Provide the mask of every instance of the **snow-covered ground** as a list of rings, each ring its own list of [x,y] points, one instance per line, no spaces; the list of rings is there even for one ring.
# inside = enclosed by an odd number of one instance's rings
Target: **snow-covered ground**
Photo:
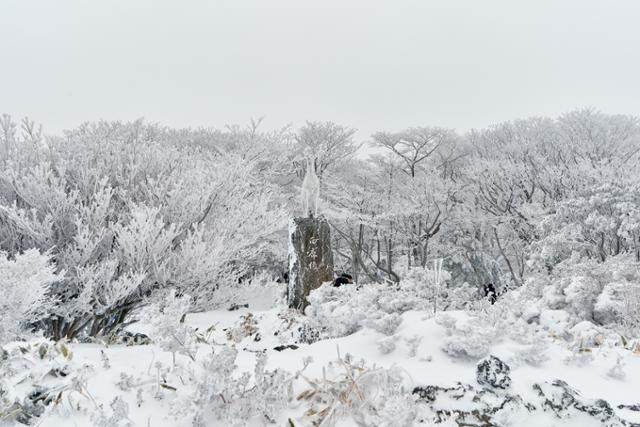
[[[266,371],[279,369],[298,376],[290,379],[293,391],[291,401],[270,420],[277,425],[314,426],[314,410],[302,393],[312,388],[309,382],[340,379],[343,368],[338,360],[356,361],[363,359],[370,373],[383,367],[401,378],[401,388],[409,395],[418,386],[456,387],[458,383],[475,388],[467,395],[451,399],[451,393],[440,393],[434,401],[418,401],[418,413],[412,423],[417,424],[421,418],[429,426],[438,410],[470,411],[478,406],[476,392],[484,389],[477,382],[477,360],[455,358],[441,350],[449,332],[440,318],[445,316],[457,323],[472,321],[467,313],[460,311],[441,313],[435,316],[426,311],[409,311],[402,314],[402,323],[390,338],[367,326],[349,336],[321,340],[311,344],[295,343],[296,348],[274,349],[282,345],[294,344],[283,330],[283,307],[269,308],[267,303],[260,304],[258,299],[245,308],[232,311],[222,310],[188,315],[186,323],[200,331],[206,342],[198,343],[193,362],[188,355],[178,354],[174,366],[172,355],[155,344],[130,346],[74,343],[67,346],[72,352],[71,359],[58,356],[62,363],[73,365],[72,374],[64,377],[52,375],[50,366],[29,372],[39,378],[16,377],[15,392],[40,382],[55,384],[69,383],[77,372],[83,372],[78,382],[87,381],[72,392],[64,392],[38,421],[41,427],[126,425],[158,427],[195,425],[182,399],[197,393],[197,381],[202,372],[192,367],[212,352],[230,346],[238,350],[234,374],[239,378],[242,372],[253,372],[258,354],[267,354]],[[536,406],[535,410],[515,406],[504,409],[490,423],[478,425],[555,426],[621,425],[640,422],[640,412],[618,408],[619,405],[640,405],[640,355],[621,347],[590,348],[582,363],[567,363],[575,354],[563,339],[548,331],[547,359],[537,366],[517,361],[525,345],[506,337],[490,347],[490,353],[510,365],[512,384],[505,390],[497,390],[492,399],[501,399],[505,394],[516,395]],[[620,417],[606,421],[572,409],[559,417],[543,404],[533,384],[550,384],[555,380],[561,380],[577,391],[583,400],[605,399]],[[333,418],[335,425],[367,425],[383,418],[360,418],[352,416],[343,404]],[[249,312],[256,327],[245,337],[229,334],[240,324],[246,321]],[[216,419],[213,414],[205,414],[203,426],[229,426],[229,419]],[[616,379],[608,373],[616,363],[624,367],[625,377]],[[259,416],[237,425],[269,425],[271,421]],[[147,325],[139,324],[131,329],[149,333]],[[386,420],[383,425],[405,425],[399,417],[396,423]],[[379,344],[386,340],[394,343],[384,348]],[[449,419],[441,425],[457,425]],[[32,364],[44,363],[35,357]]]

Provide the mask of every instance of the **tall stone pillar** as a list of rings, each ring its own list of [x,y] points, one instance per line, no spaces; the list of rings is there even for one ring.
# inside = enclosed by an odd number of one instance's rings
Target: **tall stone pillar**
[[[308,218],[294,218],[290,221],[289,232],[289,281],[287,291],[288,306],[303,311],[309,303],[306,298],[312,290],[318,288],[324,283],[333,280],[333,262],[330,237],[330,227],[326,219],[310,217]]]

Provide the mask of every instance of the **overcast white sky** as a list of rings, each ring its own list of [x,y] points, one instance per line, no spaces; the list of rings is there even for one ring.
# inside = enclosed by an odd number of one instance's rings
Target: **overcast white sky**
[[[324,0],[136,1],[0,0],[0,111],[20,117],[26,115],[44,124],[46,133],[58,132],[87,120],[140,118],[173,126],[221,126],[264,116],[267,128],[302,123],[306,120],[331,120],[358,128],[360,140],[377,130],[394,130],[417,125],[438,125],[464,130],[515,118],[537,115],[555,115],[578,107],[591,106],[610,113],[640,114],[640,0],[603,0],[514,0],[424,1]]]

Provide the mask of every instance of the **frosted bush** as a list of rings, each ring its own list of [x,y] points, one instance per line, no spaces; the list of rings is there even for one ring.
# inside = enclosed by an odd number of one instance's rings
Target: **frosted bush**
[[[562,288],[561,289],[561,284],[566,282],[559,282],[560,286],[556,284],[542,288],[542,298],[541,298],[543,306],[553,310],[557,310],[564,309],[567,305],[567,301]]]
[[[382,314],[378,311],[376,301],[380,291],[374,288],[375,285],[366,285],[359,289],[352,286],[344,286],[337,288],[328,285],[324,285],[312,291],[308,297],[310,304],[305,311],[310,325],[318,328],[323,338],[346,336],[355,332],[361,328],[371,315],[377,318]]]
[[[406,394],[398,394],[396,395],[392,395],[386,398],[382,407],[378,409],[377,419],[382,423],[377,425],[385,426],[412,426],[417,415],[417,409],[415,401],[412,395]]]
[[[265,369],[266,355],[262,353],[256,354],[256,363],[253,373],[243,372],[238,376],[236,372],[237,350],[226,346],[216,349],[192,366],[194,370],[192,391],[179,397],[172,403],[176,417],[191,417],[193,426],[205,426],[205,420],[213,418],[231,426],[245,426],[254,416],[273,421],[278,413],[287,406],[291,395],[292,374],[282,370],[269,371]]]
[[[326,285],[312,291],[307,299],[310,303],[306,310],[307,324],[320,332],[321,338],[339,337],[349,335],[366,326],[386,335],[393,335],[402,321],[401,314],[411,310],[432,310],[436,288],[433,283],[433,271],[423,268],[408,268],[399,266],[399,271],[404,274],[399,284],[363,284],[358,286],[346,285],[338,288]],[[465,283],[459,286],[450,286],[447,282],[450,278],[449,272],[443,271],[441,284],[438,290],[438,306],[440,310],[466,307],[477,297],[475,289]]]
[[[152,327],[151,338],[164,350],[172,353],[175,365],[175,354],[182,354],[194,359],[195,347],[195,336],[191,327],[182,322],[190,307],[190,297],[187,295],[177,296],[175,290],[170,290],[160,305],[153,305],[150,309],[146,311],[146,315],[150,317]]]
[[[129,418],[129,407],[125,400],[118,396],[116,396],[110,404],[110,409],[106,411],[102,404],[99,406],[97,412],[91,417],[94,427],[111,427],[115,426],[122,427],[132,427],[133,423]]]
[[[456,358],[477,359],[484,357],[489,353],[491,343],[495,341],[498,335],[495,326],[481,322],[479,317],[472,317],[465,319],[458,319],[446,314],[441,314],[436,317],[436,322],[445,328],[447,335],[442,344],[442,349],[451,356]]]
[[[640,335],[640,282],[634,283],[626,283],[611,283],[606,285],[596,301],[594,310],[596,318],[603,324],[616,327],[622,333],[636,337]]]
[[[279,134],[267,135],[257,130],[231,129],[225,132],[207,131],[175,131],[137,121],[132,123],[109,122],[87,123],[58,137],[23,139],[10,117],[3,115],[0,119],[0,246],[12,259],[31,248],[51,252],[57,271],[66,270],[65,278],[50,288],[51,300],[57,300],[55,307],[33,321],[36,326],[55,339],[108,335],[127,323],[137,307],[145,304],[150,291],[171,288],[192,296],[192,308],[216,307],[230,292],[219,292],[239,285],[238,279],[262,268],[267,255],[283,260],[279,233],[284,228],[285,205],[281,188],[273,178],[275,170],[280,175],[282,161],[278,148],[284,137]]]
[[[541,366],[545,362],[549,360],[549,357],[547,353],[547,346],[542,340],[537,343],[528,345],[525,347],[517,350],[512,360],[509,360],[510,364],[514,367],[525,363],[532,366]]]
[[[317,342],[322,338],[320,329],[317,326],[317,322],[312,321],[297,310],[293,309],[284,309],[277,313],[278,322],[275,334],[281,343],[286,344],[291,342],[311,344]]]
[[[565,357],[563,361],[566,365],[568,365],[580,367],[584,367],[590,364],[594,361],[594,357],[592,353],[589,349],[577,348],[571,350],[571,354]]]
[[[356,361],[348,354],[342,357],[338,354],[338,360],[331,362],[323,368],[323,378],[306,379],[310,387],[302,391],[298,396],[298,400],[304,402],[304,414],[296,425],[316,425],[337,426],[353,422],[357,425],[368,426],[397,426],[401,427],[413,425],[417,411],[415,400],[405,387],[406,375],[401,369],[394,367],[388,369],[367,366],[364,360]]]
[[[228,329],[226,333],[227,339],[233,342],[238,343],[247,337],[252,335],[258,331],[258,325],[256,320],[252,313],[246,313],[240,317],[240,319],[237,324]]]
[[[405,338],[405,343],[408,349],[408,354],[410,358],[412,358],[416,356],[417,352],[417,350],[422,340],[422,336],[418,335],[409,338]]]
[[[456,318],[445,313],[436,316],[436,322],[445,328],[447,335],[442,344],[442,349],[452,357],[470,359],[475,360],[486,356],[492,346],[507,338],[527,347],[523,351],[517,358],[522,361],[536,365],[544,361],[544,350],[546,346],[546,338],[544,334],[533,326],[528,324],[513,312],[508,304],[487,305],[482,302],[480,310],[468,312],[461,318]],[[534,351],[539,355],[528,354]]]
[[[623,334],[633,336],[640,334],[640,269],[632,254],[622,254],[608,258],[603,262],[581,258],[575,255],[558,264],[554,270],[549,284],[543,277],[530,280],[525,283],[526,291],[544,307],[554,310],[564,310],[570,315],[569,324],[576,324],[582,321],[587,321],[606,326]],[[531,291],[537,286],[541,296],[536,298]]]
[[[381,354],[387,354],[391,353],[396,349],[396,345],[397,337],[393,336],[389,337],[386,337],[382,338],[377,341],[377,347]]]
[[[437,310],[454,310],[466,308],[473,301],[478,299],[478,289],[466,283],[457,284],[451,283],[451,275],[447,270],[441,270],[441,283],[437,287],[434,282],[434,273],[432,269],[418,267],[408,268],[397,268],[403,274],[397,288],[403,298],[390,298],[398,306],[394,311],[420,310],[433,309],[433,301],[437,293]],[[381,306],[385,304],[384,295],[381,299]]]
[[[458,286],[452,286],[442,289],[439,298],[439,303],[438,310],[460,310],[469,308],[478,297],[478,290],[466,282]]]
[[[445,339],[442,345],[442,349],[451,356],[457,358],[463,358],[476,360],[488,355],[490,348],[489,346],[495,336],[487,331],[481,333],[472,329],[463,328],[457,329],[455,333]]]
[[[363,325],[375,330],[385,335],[392,335],[397,329],[401,323],[402,319],[400,315],[396,313],[368,313],[369,315],[362,323]]]
[[[593,317],[594,304],[598,296],[602,290],[602,285],[595,278],[586,276],[574,276],[562,279],[561,287],[566,298],[568,309],[580,319],[589,319]]]
[[[120,380],[115,383],[118,388],[122,391],[128,391],[132,389],[135,385],[135,381],[133,377],[124,372],[120,372]]]
[[[429,305],[429,301],[422,298],[420,289],[414,287],[392,286],[376,284],[366,284],[358,287],[350,286],[333,287],[329,285],[324,285],[312,291],[308,298],[310,304],[305,313],[309,326],[318,330],[323,338],[347,336],[366,326],[386,335],[393,335],[402,321],[401,314],[410,310],[425,310]]]
[[[13,259],[9,259],[6,253],[0,251],[0,311],[1,315],[0,328],[0,344],[8,341],[17,339],[21,336],[25,326],[36,319],[40,313],[47,313],[47,307],[51,307],[53,303],[46,295],[48,285],[59,279],[49,261],[49,256],[40,254],[36,249],[31,249],[17,255]]]
[[[623,381],[626,377],[625,367],[625,363],[622,357],[618,355],[615,363],[607,372],[607,376],[608,376],[617,380]]]

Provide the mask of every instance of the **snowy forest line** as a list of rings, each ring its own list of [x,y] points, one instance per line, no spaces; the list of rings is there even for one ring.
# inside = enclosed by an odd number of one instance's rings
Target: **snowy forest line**
[[[18,123],[5,114],[0,122],[0,242],[3,291],[0,339],[17,339],[25,328],[39,330],[52,338],[106,335],[130,320],[130,314],[160,291],[170,288],[193,298],[191,310],[211,309],[231,301],[236,290],[257,277],[279,277],[286,271],[286,220],[300,211],[298,196],[306,158],[314,158],[321,181],[321,213],[331,221],[337,272],[350,272],[358,283],[397,283],[403,280],[428,280],[429,261],[442,257],[449,277],[444,303],[449,299],[478,300],[478,290],[484,283],[494,282],[500,292],[533,283],[541,296],[560,291],[571,296],[569,303],[580,318],[612,325],[624,334],[637,333],[640,326],[640,260],[640,122],[637,117],[604,114],[591,110],[577,110],[555,118],[534,118],[508,122],[463,134],[437,127],[412,128],[397,132],[377,132],[365,145],[354,140],[354,129],[330,122],[309,122],[298,130],[262,131],[258,123],[219,130],[172,129],[139,121],[86,123],[59,136],[46,137],[31,120]],[[581,281],[573,276],[586,270],[593,274]],[[16,282],[6,279],[17,276],[29,278]],[[369,146],[376,153],[365,157]]]

